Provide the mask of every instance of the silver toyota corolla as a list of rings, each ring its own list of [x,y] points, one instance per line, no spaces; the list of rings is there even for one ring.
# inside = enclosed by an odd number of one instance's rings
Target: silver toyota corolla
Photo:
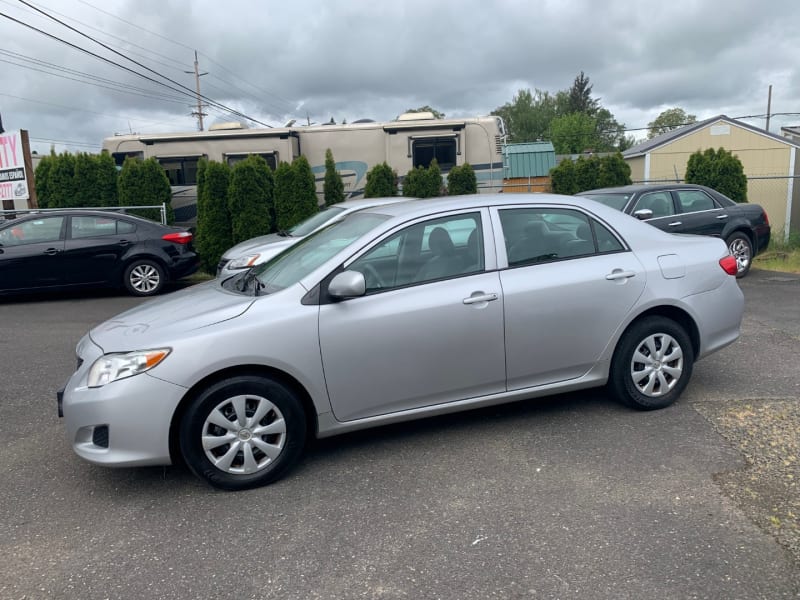
[[[323,437],[387,423],[604,385],[620,400],[639,409],[658,409],[673,403],[689,382],[694,362],[738,339],[744,300],[735,278],[736,262],[720,239],[668,234],[594,201],[550,195],[499,194],[400,202],[355,212],[309,236],[262,265],[239,275],[209,282],[143,304],[92,329],[77,345],[78,367],[58,396],[69,440],[78,455],[93,463],[111,466],[164,465],[181,456],[196,475],[223,489],[243,489],[276,481],[299,459],[308,435]]]

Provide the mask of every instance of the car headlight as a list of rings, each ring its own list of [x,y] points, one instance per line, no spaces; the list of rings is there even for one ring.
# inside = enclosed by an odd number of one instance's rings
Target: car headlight
[[[233,270],[236,269],[242,269],[249,268],[255,265],[260,257],[260,253],[256,253],[239,257],[232,260],[227,264],[225,268]]]
[[[103,355],[92,364],[88,374],[88,387],[100,387],[117,380],[133,376],[145,372],[159,364],[172,350],[167,348]]]

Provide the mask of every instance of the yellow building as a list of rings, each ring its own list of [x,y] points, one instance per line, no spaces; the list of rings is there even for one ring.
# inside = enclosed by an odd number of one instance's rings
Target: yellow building
[[[800,143],[795,139],[776,135],[723,115],[676,129],[634,146],[622,154],[631,169],[631,177],[634,182],[660,183],[672,181],[683,181],[689,156],[699,150],[723,148],[739,158],[748,179],[747,200],[762,206],[767,212],[774,237],[787,240],[790,232],[800,232],[800,183],[795,185],[796,178],[800,176],[800,163],[796,156]]]

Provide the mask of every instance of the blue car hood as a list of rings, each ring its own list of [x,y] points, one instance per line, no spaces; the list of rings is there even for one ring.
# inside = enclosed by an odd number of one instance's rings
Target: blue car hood
[[[92,329],[89,334],[93,342],[102,348],[104,352],[111,352],[146,349],[150,343],[166,344],[171,337],[237,317],[245,312],[254,303],[255,297],[233,293],[223,289],[216,280],[148,301],[139,306],[124,312]]]

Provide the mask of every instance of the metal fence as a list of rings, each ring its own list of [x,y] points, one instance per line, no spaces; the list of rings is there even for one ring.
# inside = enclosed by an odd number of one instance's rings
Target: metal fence
[[[19,209],[13,210],[0,210],[0,216],[6,220],[10,220],[26,214],[55,213],[71,210],[86,210],[112,212],[120,212],[124,214],[129,210],[154,209],[160,209],[161,224],[167,225],[167,207],[165,203],[158,205],[131,206],[109,207],[52,208]]]

